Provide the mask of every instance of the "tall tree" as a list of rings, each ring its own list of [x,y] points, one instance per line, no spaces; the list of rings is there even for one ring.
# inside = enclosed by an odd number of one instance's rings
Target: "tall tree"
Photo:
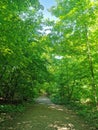
[[[51,37],[55,39],[54,46],[55,44],[56,53],[59,55],[63,55],[65,58],[70,57],[73,61],[76,67],[78,68],[74,70],[74,77],[76,77],[75,81],[78,82],[84,82],[84,78],[86,81],[87,82],[83,84],[88,86],[86,87],[89,89],[91,85],[92,87],[91,92],[92,92],[91,96],[94,103],[95,102],[97,101],[96,86],[96,81],[95,77],[97,77],[96,68],[97,70],[97,64],[93,61],[95,60],[96,62],[97,57],[94,56],[96,51],[97,54],[96,46],[97,42],[96,35],[97,37],[97,25],[98,7],[98,3],[97,1],[87,0],[79,0],[81,1],[75,0],[64,0],[60,1],[58,0],[57,2],[57,6],[52,8],[51,10],[53,14],[57,17],[58,17],[58,20],[55,25],[53,31],[54,33],[51,34]],[[73,64],[71,69],[70,67],[69,73],[73,72]],[[67,66],[67,62],[66,61],[65,66]],[[74,61],[73,59],[75,59],[75,63]],[[78,62],[78,66],[76,65]],[[91,49],[94,48],[95,50]],[[88,89],[84,90],[87,91],[87,90]]]
[[[46,75],[45,73],[48,73],[46,67],[46,62],[44,58],[42,58],[42,55],[44,51],[43,48],[43,44],[40,42],[42,38],[41,39],[42,35],[38,32],[42,27],[41,28],[42,15],[40,12],[41,6],[38,0],[34,1],[28,0],[23,0],[21,1],[17,0],[13,1],[9,0],[2,1],[4,0],[0,1],[0,20],[1,18],[0,25],[0,75],[0,96],[1,96],[7,99],[12,99],[16,96],[17,96],[22,99],[22,98],[32,96],[30,97],[34,96],[34,92],[33,91],[36,84],[36,82],[43,82]]]

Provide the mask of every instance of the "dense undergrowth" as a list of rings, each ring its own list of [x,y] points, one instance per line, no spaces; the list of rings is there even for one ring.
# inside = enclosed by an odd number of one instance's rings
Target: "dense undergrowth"
[[[22,104],[16,104],[18,105],[12,104],[1,104],[0,107],[0,123],[6,122],[8,120],[12,120],[12,116],[16,116],[17,114],[22,113],[25,111],[25,106]]]
[[[98,129],[98,109],[95,107],[89,105],[81,104],[73,103],[71,103],[66,106],[69,107],[72,109],[82,118],[93,128],[94,128]]]
[[[3,112],[9,112],[7,113],[12,112],[23,112],[25,108],[24,105],[21,104],[17,105],[7,104],[2,104],[4,105],[0,105],[0,110],[1,114]]]

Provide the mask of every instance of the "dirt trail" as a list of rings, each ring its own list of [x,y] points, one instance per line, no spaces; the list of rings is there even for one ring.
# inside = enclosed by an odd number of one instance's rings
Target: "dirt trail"
[[[33,105],[30,105],[27,109],[23,114],[17,114],[14,118],[10,117],[9,120],[6,121],[1,123],[0,128],[0,130],[91,130],[90,127],[85,124],[85,122],[80,119],[73,111],[69,110],[66,108],[62,106],[53,104],[47,97],[39,97],[36,101],[37,103]]]
[[[45,96],[41,96],[34,101],[37,103],[42,104],[46,104],[50,105],[53,104],[49,98]]]

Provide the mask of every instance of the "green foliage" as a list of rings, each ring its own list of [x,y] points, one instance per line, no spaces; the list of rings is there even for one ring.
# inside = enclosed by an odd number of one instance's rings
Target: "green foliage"
[[[26,108],[22,105],[0,105],[0,113],[5,112],[23,112],[25,109]]]
[[[61,0],[63,1],[57,0],[57,6],[50,9],[53,15],[55,15],[58,19],[56,22],[47,20],[45,21],[42,19],[43,17],[40,11],[43,7],[40,4],[38,0],[25,0],[19,1],[1,0],[0,3],[0,98],[4,100],[5,99],[11,101],[19,99],[20,101],[27,100],[31,100],[36,97],[42,93],[50,96],[55,103],[64,104],[74,104],[79,107],[79,114],[84,116],[87,115],[87,118],[91,117],[90,120],[96,119],[95,114],[90,114],[96,112],[91,109],[97,107],[98,89],[98,63],[97,65],[98,59],[97,51],[98,45],[98,28],[97,30],[98,22],[98,2],[91,0]],[[50,33],[48,35],[44,30],[45,27],[50,29]],[[85,103],[88,107],[87,103],[92,103],[93,107],[88,108],[84,105]],[[10,106],[6,106],[1,109],[6,111],[6,109],[11,110]]]

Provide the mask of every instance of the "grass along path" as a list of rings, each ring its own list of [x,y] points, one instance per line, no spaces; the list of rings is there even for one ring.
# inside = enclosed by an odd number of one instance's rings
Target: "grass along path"
[[[79,118],[72,110],[68,110],[68,109],[64,107],[59,105],[55,105],[51,103],[51,102],[48,98],[44,97],[41,97],[36,100],[37,103],[33,105],[28,106],[25,112],[20,114],[17,114],[13,117],[9,116],[8,120],[1,122],[0,126],[0,130],[90,130],[90,127],[86,125],[84,121]]]

